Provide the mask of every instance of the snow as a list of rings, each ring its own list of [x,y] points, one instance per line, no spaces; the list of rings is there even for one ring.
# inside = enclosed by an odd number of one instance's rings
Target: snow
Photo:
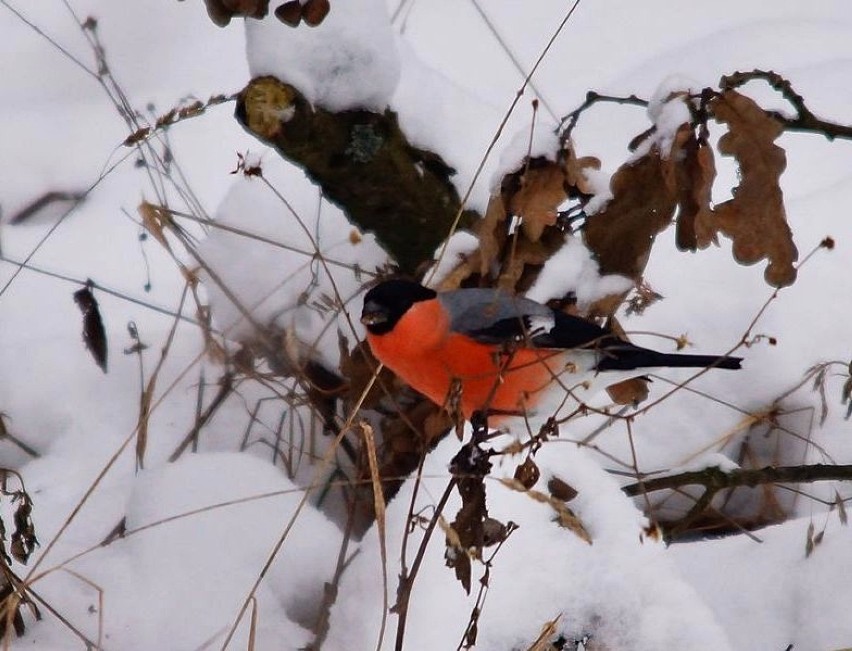
[[[121,145],[128,129],[94,78],[2,7],[2,99],[2,256],[71,277],[69,281],[24,269],[0,297],[0,409],[10,433],[41,453],[35,460],[7,439],[0,440],[0,466],[19,470],[35,504],[33,516],[40,544],[28,566],[13,565],[23,577],[39,562],[33,589],[92,641],[103,633],[103,648],[128,650],[220,648],[275,544],[296,519],[256,592],[256,648],[300,649],[311,642],[318,603],[336,568],[343,535],[333,509],[332,466],[316,462],[327,441],[289,398],[293,385],[242,381],[201,432],[196,450],[167,461],[194,426],[200,384],[207,406],[225,369],[207,350],[198,326],[182,322],[158,378],[143,469],[133,455],[142,383],[151,377],[174,320],[136,301],[175,311],[186,280],[153,237],[141,242],[135,210],[142,198],[215,219],[204,227],[183,221],[208,266],[201,293],[211,301],[214,327],[228,347],[271,323],[291,333],[333,370],[339,362],[337,330],[355,342],[361,291],[386,258],[370,233],[359,233],[303,176],[236,126],[229,103],[157,134],[150,143],[173,154],[175,186],[135,164],[138,153]],[[848,362],[851,282],[847,255],[852,229],[841,208],[852,203],[849,142],[787,133],[779,139],[789,161],[781,184],[801,258],[829,234],[838,242],[834,252],[821,250],[801,268],[797,282],[773,298],[751,333],[773,335],[735,352],[745,358],[742,372],[712,372],[630,422],[587,414],[565,423],[535,456],[543,481],[555,474],[580,492],[568,505],[589,531],[592,546],[555,524],[553,508],[488,479],[489,513],[520,525],[495,555],[479,626],[478,648],[528,648],[548,620],[572,640],[585,636],[616,650],[837,649],[851,646],[849,530],[825,504],[802,495],[779,498],[794,518],[753,534],[664,545],[649,534],[640,507],[618,489],[635,480],[632,464],[652,476],[712,466],[729,469],[746,454],[753,466],[852,461],[850,425],[840,404],[841,366],[827,379],[828,418],[819,426],[820,399],[802,374],[819,361]],[[653,0],[634,7],[611,1],[583,4],[555,43],[502,132],[497,130],[523,80],[498,40],[529,70],[566,9],[564,2],[486,3],[493,33],[470,5],[441,0],[411,4],[392,28],[385,18],[397,8],[375,0],[338,0],[319,28],[288,28],[273,16],[220,30],[211,24],[201,3],[141,4],[80,0],[72,4],[81,19],[94,14],[113,73],[145,122],[192,97],[235,92],[254,74],[276,74],[298,87],[318,108],[393,108],[413,145],[438,151],[456,171],[455,186],[471,208],[483,210],[498,174],[518,164],[530,145],[531,99],[540,97],[532,151],[547,156],[556,152],[550,121],[580,105],[587,90],[654,98],[650,110],[605,105],[584,114],[574,134],[577,154],[601,157],[603,170],[587,172],[597,191],[589,215],[607,201],[608,175],[628,158],[625,142],[654,123],[668,139],[685,116],[681,100],[665,101],[671,90],[715,84],[721,74],[763,66],[786,74],[818,116],[849,123],[852,16],[847,1],[695,4]],[[639,344],[673,352],[675,343],[651,333],[688,337],[691,352],[723,353],[736,345],[770,295],[759,266],[735,266],[728,241],[692,256],[677,251],[671,230],[656,240],[645,280],[666,299],[620,321]],[[350,543],[324,649],[375,649],[384,593],[394,600],[412,482],[406,482],[387,511],[387,585],[383,585],[378,529]],[[474,563],[473,595],[467,597],[444,564],[443,533],[436,529],[413,589],[405,649],[455,649],[471,614],[484,566]],[[581,306],[630,286],[624,278],[603,275],[579,239],[569,238],[527,294],[539,302],[574,291]],[[83,346],[73,293],[88,277],[119,295],[95,288],[110,345],[109,375],[100,372]],[[71,14],[56,3],[12,4],[91,70],[96,64]],[[85,648],[78,636],[44,609],[38,624],[26,612],[27,634],[10,646],[51,651]],[[416,510],[427,518],[448,483],[447,464],[461,445],[452,436],[427,458]],[[95,187],[40,246],[61,215],[56,205],[15,228],[5,221],[46,190],[83,190]],[[851,495],[847,484],[824,482],[802,488],[827,503]],[[264,179],[232,175],[239,152],[260,159]],[[469,234],[455,234],[438,274],[475,244]],[[300,432],[285,463],[275,445],[281,423]],[[652,378],[651,400],[659,399],[689,372]],[[123,354],[131,320],[149,348],[139,356]],[[239,621],[230,648],[247,648],[251,612]],[[745,90],[772,108],[791,109],[757,84]],[[733,166],[726,166],[715,190],[722,194],[738,183]],[[527,440],[523,424],[508,423],[513,431],[490,445]],[[741,507],[760,507],[759,489],[732,498]],[[806,558],[805,545],[811,524],[825,537]],[[383,648],[393,648],[397,618],[390,613]],[[18,265],[0,261],[0,288],[11,279]],[[124,517],[128,535],[100,545]],[[517,456],[494,470],[494,477],[512,477]],[[423,530],[417,526],[406,555],[409,568]],[[450,521],[459,505],[454,494],[443,513]],[[196,318],[192,299],[183,314]]]
[[[118,577],[125,589],[113,590],[105,608],[106,628],[112,632],[110,643],[117,648],[159,648],[165,638],[174,649],[197,649],[210,638],[221,642],[223,625],[233,619],[256,576],[253,563],[271,550],[280,532],[280,516],[292,511],[301,493],[270,464],[237,452],[194,455],[167,466],[139,473],[126,508],[126,529],[140,532],[110,546],[105,554],[90,556],[79,568],[96,582],[108,586]],[[292,622],[292,615],[307,602],[320,603],[322,587],[314,582],[315,576],[332,576],[337,529],[314,510],[305,515],[307,527],[296,532],[296,539],[288,541],[288,561],[278,563],[258,594],[262,637],[277,636],[295,647],[310,639],[307,631]],[[244,624],[234,644],[246,644],[248,626]],[[163,577],[181,576],[163,592]],[[175,520],[170,519],[202,508],[208,510]],[[283,608],[288,617],[276,616],[276,606]],[[151,627],[149,618],[159,625]]]
[[[400,125],[413,145],[432,151],[440,151],[444,159],[456,172],[452,179],[462,197],[470,193],[466,206],[482,213],[487,205],[490,189],[485,181],[490,177],[487,172],[478,173],[479,166],[501,120],[500,109],[448,80],[444,74],[424,64],[405,41],[400,41],[399,46],[403,71],[400,82],[392,99],[392,109],[397,112]],[[485,158],[486,171],[496,164],[495,158]]]
[[[561,298],[572,292],[576,297],[578,308],[582,314],[596,301],[610,295],[619,294],[633,288],[633,281],[626,277],[616,274],[601,275],[599,267],[592,254],[579,237],[567,236],[564,244],[545,264],[535,283],[526,293],[526,297],[544,304],[550,299]]]
[[[490,515],[504,522],[524,513],[520,526],[496,554],[479,625],[481,648],[528,648],[546,622],[561,614],[560,628],[570,640],[589,635],[622,650],[670,648],[720,650],[733,649],[708,609],[695,599],[694,589],[681,580],[661,544],[641,535],[644,521],[608,476],[579,449],[565,444],[545,447],[535,459],[545,478],[553,474],[568,479],[579,495],[568,504],[587,529],[593,540],[591,546],[555,523],[552,508],[493,481],[488,482]],[[474,562],[472,595],[466,596],[450,572],[444,568],[443,544],[432,544],[415,585],[409,615],[406,648],[421,650],[457,647],[473,606],[483,566]],[[360,601],[344,601],[334,609],[329,640],[332,648],[371,648],[377,638],[382,590],[377,540],[368,537],[342,586],[363,596]],[[414,512],[434,503],[447,481],[441,475],[458,445],[448,439],[428,459],[423,473],[427,480]],[[410,498],[410,485],[389,507],[387,541],[400,541]],[[454,513],[459,506],[456,495],[449,503],[444,516]],[[511,476],[514,466],[497,469],[495,477]],[[381,648],[394,648],[391,635]],[[408,549],[416,549],[420,539],[415,536]],[[391,546],[388,557],[396,558],[398,548]]]
[[[678,76],[671,76],[663,81],[653,94],[649,102],[647,110],[648,117],[655,127],[655,131],[651,136],[641,143],[632,156],[632,160],[637,160],[648,153],[653,146],[657,146],[663,158],[667,158],[670,154],[678,129],[684,124],[689,124],[691,117],[688,102],[692,101],[685,96],[694,92],[701,87],[695,82]]]
[[[304,300],[304,295],[333,297],[336,289],[347,301],[347,308],[357,315],[357,296],[361,287],[385,256],[371,234],[362,234],[350,224],[338,207],[321,199],[300,170],[284,164],[279,157],[271,154],[261,157],[264,180],[248,176],[235,181],[217,210],[215,221],[218,225],[200,245],[199,252],[210,268],[201,277],[217,279],[206,283],[216,324],[230,338],[236,340],[258,337],[255,326],[266,327],[275,324],[292,332],[303,341],[310,342],[337,364],[337,329],[347,330],[343,317],[333,310]],[[273,191],[275,187],[288,188],[291,199],[286,203]],[[363,279],[348,271],[357,266],[363,270]],[[254,324],[247,322],[243,310],[251,311]],[[314,254],[319,249],[326,264]],[[325,332],[324,338],[317,339],[317,332]],[[234,259],[244,261],[233,265]]]
[[[279,21],[271,11],[264,20],[245,20],[247,51],[251,76],[273,75],[299,89],[311,103],[332,111],[361,108],[381,111],[386,108],[400,78],[400,65],[393,33],[388,20],[385,3],[380,0],[346,0],[338,3],[318,26],[293,28]]]
[[[555,162],[561,147],[556,124],[545,118],[531,123],[516,133],[502,146],[498,165],[492,176],[490,185],[492,193],[498,189],[503,179],[506,175],[521,169],[527,159],[543,158]]]
[[[845,606],[850,598],[849,581],[852,576],[852,560],[849,555],[850,529],[840,526],[836,519],[818,515],[811,518],[806,517],[759,531],[760,545],[744,537],[735,537],[703,543],[690,551],[687,546],[673,546],[670,554],[685,577],[698,587],[702,597],[727,629],[737,631],[737,648],[748,649],[761,647],[785,649],[791,643],[794,649],[841,649],[849,645],[849,632]],[[823,541],[807,559],[805,549],[808,528],[812,523],[818,533],[826,526]]]
[[[446,247],[442,246],[436,249],[433,257],[436,263],[424,276],[430,287],[438,287],[452,270],[469,255],[473,253],[479,246],[479,239],[471,233],[466,231],[458,231],[449,238]]]

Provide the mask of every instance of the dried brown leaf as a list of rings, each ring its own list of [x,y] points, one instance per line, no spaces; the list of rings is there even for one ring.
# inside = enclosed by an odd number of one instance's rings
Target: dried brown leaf
[[[806,534],[806,557],[809,557],[813,552],[815,547],[814,536],[814,532],[815,528],[813,522],[811,522],[808,527]]]
[[[209,17],[216,24],[222,27],[227,26],[233,16],[238,16],[252,17],[259,19],[264,17],[268,10],[268,4],[269,0],[205,0]]]
[[[572,500],[578,495],[578,491],[566,482],[557,476],[553,476],[548,480],[547,487],[552,497],[564,502],[568,502]]]
[[[532,489],[526,489],[521,483],[514,479],[503,478],[499,478],[498,481],[508,488],[525,494],[535,501],[549,505],[557,514],[556,523],[569,530],[586,543],[592,545],[592,540],[584,526],[580,520],[564,502],[539,491]]]
[[[496,193],[490,198],[485,215],[476,225],[476,232],[479,239],[480,245],[478,250],[480,254],[478,273],[483,277],[487,277],[491,269],[497,261],[501,250],[506,240],[506,226],[507,214],[505,205],[501,193]]]
[[[274,14],[281,22],[291,27],[298,27],[302,19],[302,6],[299,0],[289,0],[275,9]]]
[[[540,470],[531,457],[527,457],[524,461],[515,468],[514,479],[517,481],[527,489],[532,488],[538,481],[540,477]]]
[[[720,232],[733,240],[733,253],[736,260],[743,264],[752,264],[765,259],[769,262],[764,274],[767,283],[776,287],[788,286],[795,281],[798,255],[786,217],[779,180],[786,166],[786,152],[774,142],[783,131],[783,125],[765,111],[751,99],[729,89],[712,103],[712,110],[717,121],[727,125],[729,131],[719,140],[719,149],[722,154],[735,157],[739,165],[741,182],[733,191],[733,198],[720,204],[710,213],[699,215],[695,221],[695,233],[698,246],[703,248],[710,244]]]
[[[83,315],[83,339],[86,347],[90,352],[99,368],[105,373],[107,372],[107,363],[108,351],[107,338],[97,301],[92,293],[91,289],[88,285],[74,293],[74,300]]]
[[[355,404],[371,382],[373,374],[379,363],[374,357],[368,346],[363,341],[358,344],[349,353],[348,340],[339,332],[339,342],[340,360],[339,369],[340,373],[348,382],[346,394],[346,399],[349,404]],[[384,368],[378,379],[364,399],[363,406],[367,408],[375,408],[384,395],[381,388],[383,384],[389,387],[393,385],[393,375]]]
[[[678,151],[673,153],[678,161],[676,168],[678,195],[678,211],[676,227],[676,244],[682,250],[694,251],[699,247],[695,229],[695,221],[703,222],[711,218],[712,187],[716,176],[715,160],[712,148],[703,140],[699,140],[692,130],[686,130],[684,138],[677,138]]]
[[[531,268],[539,270],[556,250],[562,245],[563,241],[561,235],[558,242],[546,241],[542,239],[538,241],[532,241],[522,236],[517,241],[511,251],[508,258],[505,262],[496,286],[512,293],[524,289],[524,284],[529,285],[530,281],[522,284],[522,280]]]
[[[614,294],[609,294],[598,299],[591,304],[585,312],[585,317],[592,319],[598,317],[610,317],[615,314],[622,304],[631,290]]]
[[[846,526],[848,523],[848,517],[844,501],[837,490],[835,490],[835,499],[834,506],[838,508],[839,519],[842,525]]]
[[[610,183],[613,198],[603,210],[588,217],[584,231],[584,242],[597,256],[602,274],[619,273],[638,281],[646,265],[655,236],[670,225],[677,201],[676,184],[672,180],[671,166],[675,163],[670,159],[663,159],[657,149],[652,149],[648,154],[633,162],[622,165],[614,174]]]
[[[302,17],[305,23],[311,27],[315,27],[322,23],[330,10],[330,5],[329,0],[307,0],[302,9]]]
[[[19,503],[13,514],[15,529],[12,534],[10,542],[10,551],[13,557],[22,564],[26,564],[30,556],[38,544],[35,532],[35,528],[31,516],[33,508],[33,504],[28,494],[22,491],[16,494],[15,498]]]
[[[529,162],[528,168],[507,178],[503,183],[505,197],[511,214],[519,216],[522,220],[521,227],[522,231],[530,241],[535,242],[540,239],[546,227],[555,225],[557,216],[557,207],[567,199],[565,188],[565,169],[557,163],[543,159],[535,159]]]
[[[581,157],[577,157],[572,147],[566,147],[564,155],[564,169],[565,181],[568,186],[575,189],[582,194],[593,195],[595,191],[587,175],[586,170],[593,169],[598,171],[601,167],[601,162],[598,158],[590,156]]]
[[[557,630],[557,624],[562,615],[560,615],[555,618],[545,623],[542,627],[540,634],[536,639],[525,651],[551,651],[555,648],[549,641],[556,636]]]
[[[606,388],[607,393],[615,404],[636,406],[647,398],[649,394],[649,383],[647,379],[640,377],[625,380],[611,385]]]
[[[168,251],[172,250],[165,236],[165,232],[172,224],[172,219],[170,213],[166,210],[159,206],[143,201],[139,206],[137,210],[142,220],[144,228]]]

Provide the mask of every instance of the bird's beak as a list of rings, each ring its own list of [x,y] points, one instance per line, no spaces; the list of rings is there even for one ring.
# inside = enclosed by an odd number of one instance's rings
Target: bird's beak
[[[361,318],[361,323],[367,326],[373,325],[377,325],[383,323],[387,321],[387,317],[385,314],[378,312],[363,312]]]
[[[388,320],[388,316],[385,310],[376,304],[368,303],[364,305],[361,317],[361,323],[367,326],[376,325],[384,323]]]

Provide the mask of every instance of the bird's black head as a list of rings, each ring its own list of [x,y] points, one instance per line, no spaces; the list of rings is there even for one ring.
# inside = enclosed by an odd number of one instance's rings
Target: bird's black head
[[[383,282],[374,287],[365,295],[361,321],[372,335],[381,335],[386,334],[392,330],[396,324],[414,303],[435,298],[436,292],[413,281],[398,279],[392,279]]]

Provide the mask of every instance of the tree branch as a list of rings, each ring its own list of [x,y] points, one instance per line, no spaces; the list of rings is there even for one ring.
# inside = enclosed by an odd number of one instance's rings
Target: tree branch
[[[388,110],[381,114],[362,110],[349,110],[336,113],[311,105],[297,89],[272,77],[261,77],[251,81],[237,99],[236,118],[250,133],[276,148],[288,160],[303,168],[306,174],[321,187],[325,196],[339,205],[359,228],[373,232],[405,273],[413,274],[423,262],[430,260],[434,251],[446,236],[461,206],[459,195],[450,178],[455,172],[438,155],[412,146],[400,128],[395,112]],[[462,225],[470,223],[479,216],[472,211],[464,211]]]
[[[788,117],[776,111],[767,111],[767,113],[780,122],[786,130],[809,132],[823,134],[830,142],[836,138],[847,139],[852,139],[852,126],[839,124],[819,118],[806,106],[804,98],[794,90],[790,81],[773,71],[756,70],[748,72],[735,72],[720,79],[719,86],[723,91],[737,88],[753,80],[762,80],[767,82],[773,89],[777,91],[793,106],[797,113],[797,117],[793,118]]]
[[[814,464],[816,465],[786,466],[779,467],[769,466],[758,469],[739,469],[726,472],[717,467],[713,467],[640,481],[623,487],[623,491],[628,497],[668,489],[676,489],[691,485],[703,486],[713,492],[738,487],[753,487],[766,484],[785,483],[810,483],[818,481],[841,480],[852,480],[852,465]]]

